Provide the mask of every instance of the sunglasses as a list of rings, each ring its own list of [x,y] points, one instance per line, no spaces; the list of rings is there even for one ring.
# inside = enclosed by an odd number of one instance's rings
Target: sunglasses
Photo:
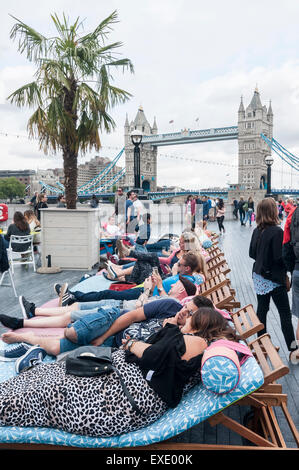
[[[189,310],[186,306],[185,309],[187,312],[189,317],[193,315],[195,312],[190,308]]]

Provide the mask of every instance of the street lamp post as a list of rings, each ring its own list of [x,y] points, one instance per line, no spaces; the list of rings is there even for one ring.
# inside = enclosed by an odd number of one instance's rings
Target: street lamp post
[[[274,161],[273,157],[270,155],[269,155],[265,157],[265,162],[267,166],[267,192],[265,196],[266,197],[272,197],[271,188],[271,167]]]
[[[131,140],[134,146],[134,185],[136,190],[140,190],[140,145],[142,141],[142,132],[138,130],[134,130],[131,134]]]

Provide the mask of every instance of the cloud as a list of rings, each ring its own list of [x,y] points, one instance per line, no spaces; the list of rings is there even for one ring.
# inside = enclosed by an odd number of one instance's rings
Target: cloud
[[[240,96],[244,95],[244,105],[249,105],[256,83],[260,91],[262,103],[268,105],[271,98],[274,115],[274,137],[294,154],[299,155],[299,144],[297,126],[299,115],[299,65],[295,46],[299,39],[297,24],[299,5],[291,0],[285,0],[283,10],[279,4],[254,0],[247,4],[236,0],[219,1],[207,3],[201,0],[145,0],[141,3],[134,0],[127,2],[112,0],[107,5],[90,0],[85,0],[84,4],[77,0],[53,0],[50,7],[35,0],[29,0],[25,4],[19,0],[13,0],[2,8],[0,35],[0,130],[13,134],[21,132],[26,135],[26,126],[30,111],[25,109],[9,108],[5,99],[11,91],[32,79],[34,68],[17,51],[17,42],[13,43],[9,38],[9,32],[13,24],[7,13],[12,13],[38,30],[50,35],[54,32],[50,22],[50,13],[63,11],[73,19],[77,16],[85,20],[84,25],[85,31],[90,30],[114,9],[118,10],[120,22],[115,27],[111,39],[123,41],[122,54],[131,58],[135,67],[135,75],[116,73],[115,84],[131,92],[134,96],[127,104],[115,108],[111,113],[117,124],[117,129],[111,135],[101,135],[103,149],[99,153],[113,158],[124,145],[123,130],[126,114],[133,120],[141,103],[151,125],[156,115],[159,132],[168,132],[186,127],[193,129],[236,125]],[[158,185],[176,184],[179,178],[186,187],[211,184],[219,186],[225,184],[223,175],[230,174],[231,183],[237,180],[236,168],[225,165],[237,163],[237,141],[160,148],[158,162]],[[60,159],[50,160],[34,148],[32,160],[27,145],[11,137],[9,146],[4,144],[5,139],[1,137],[2,149],[1,167],[12,169],[21,164],[25,168],[36,163],[39,154],[41,165],[59,165]],[[279,157],[273,167],[273,184],[299,183],[285,165],[283,179]],[[196,164],[186,158],[217,161],[223,165]],[[180,157],[176,160],[162,156],[163,153]],[[96,153],[84,156],[84,161]],[[169,120],[175,120],[171,126]]]

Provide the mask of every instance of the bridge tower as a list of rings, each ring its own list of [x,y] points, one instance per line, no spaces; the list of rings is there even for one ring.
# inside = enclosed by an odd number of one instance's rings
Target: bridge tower
[[[134,188],[134,145],[132,144],[130,135],[133,130],[138,130],[147,136],[157,134],[158,129],[155,117],[152,128],[147,120],[142,106],[140,106],[134,121],[133,120],[130,124],[127,115],[124,127],[125,149],[125,161],[126,171],[125,186],[129,188]],[[140,144],[140,163],[141,187],[146,191],[157,191],[157,148],[149,144]]]
[[[262,105],[258,89],[256,88],[250,103],[245,110],[242,96],[238,112],[238,183],[248,189],[265,189],[266,182],[267,168],[264,159],[271,152],[268,146],[259,135],[262,133],[272,140],[273,132],[273,115],[271,101],[268,108]]]

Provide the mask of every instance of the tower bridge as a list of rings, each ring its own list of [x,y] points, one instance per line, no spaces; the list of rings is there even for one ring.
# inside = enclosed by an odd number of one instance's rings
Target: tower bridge
[[[125,187],[134,187],[134,148],[130,136],[133,130],[139,130],[143,135],[141,146],[141,157],[140,168],[142,188],[147,191],[157,191],[157,167],[158,147],[163,146],[233,140],[238,140],[238,184],[249,190],[266,189],[267,169],[265,162],[265,156],[271,154],[271,149],[267,143],[261,136],[262,134],[271,140],[273,136],[273,114],[271,102],[268,107],[262,104],[259,91],[257,87],[249,104],[245,109],[242,96],[238,111],[238,122],[236,126],[193,130],[183,128],[180,132],[159,133],[155,117],[152,127],[146,118],[143,108],[139,107],[136,117],[130,123],[127,115],[125,123],[124,132],[126,165]]]
[[[199,130],[195,130],[185,129],[180,132],[160,134],[149,136],[148,135],[144,136],[142,140],[143,144],[150,144],[154,147],[155,146],[178,145],[181,144],[196,143],[216,141],[230,140],[234,140],[238,139],[238,126],[231,126],[229,127],[214,128]]]
[[[294,155],[273,138],[273,114],[271,102],[268,107],[262,104],[259,92],[256,88],[249,104],[245,109],[242,96],[238,110],[238,124],[233,126],[193,130],[183,128],[180,132],[159,133],[155,117],[152,127],[149,123],[141,106],[139,108],[135,119],[130,122],[127,114],[124,129],[124,146],[117,155],[101,173],[91,180],[78,188],[78,197],[87,197],[93,194],[99,194],[104,197],[110,197],[113,184],[118,184],[128,188],[134,187],[134,146],[131,140],[131,132],[138,130],[142,134],[140,166],[141,184],[150,199],[154,201],[179,197],[189,194],[206,194],[212,197],[220,196],[226,199],[234,191],[234,197],[238,197],[238,192],[244,195],[247,191],[250,195],[254,191],[256,197],[264,197],[267,181],[267,167],[265,161],[266,156],[274,152],[295,171],[299,171],[299,158]],[[157,169],[158,147],[176,145],[194,144],[206,142],[227,141],[230,140],[238,140],[238,181],[228,189],[217,191],[213,190],[169,192],[167,191],[157,192]],[[103,178],[110,174],[111,170],[116,164],[125,151],[125,167],[106,182]],[[272,189],[273,194],[287,194],[297,197],[299,196],[299,190],[289,189]],[[56,194],[64,192],[64,187],[45,187],[44,189]],[[188,180],[183,185],[188,187]]]

